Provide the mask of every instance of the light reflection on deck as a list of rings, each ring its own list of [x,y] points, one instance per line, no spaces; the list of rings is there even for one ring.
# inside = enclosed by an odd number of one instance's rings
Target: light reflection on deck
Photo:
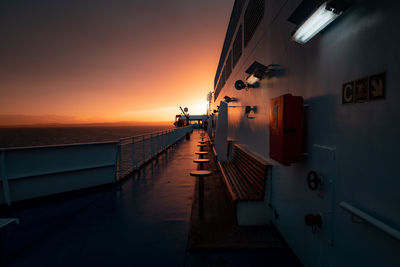
[[[7,233],[3,237],[4,250],[7,262],[11,266],[160,266],[180,266],[184,264],[185,253],[194,185],[194,180],[189,175],[189,171],[196,168],[193,158],[194,153],[197,149],[196,142],[184,140],[144,167],[140,173],[136,173],[114,188],[99,192],[94,192],[71,199],[58,201],[51,204],[42,205],[35,205],[10,212],[7,214],[21,219],[21,224]]]

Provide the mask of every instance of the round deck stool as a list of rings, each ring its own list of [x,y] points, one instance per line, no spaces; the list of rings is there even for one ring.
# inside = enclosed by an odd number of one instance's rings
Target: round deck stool
[[[199,145],[196,145],[200,147],[200,151],[203,151],[203,148],[207,146],[206,144],[197,144]]]
[[[194,177],[198,178],[198,211],[199,219],[202,219],[203,217],[204,211],[203,213],[204,201],[204,184],[203,177],[206,177],[211,175],[212,173],[211,171],[205,170],[197,170],[195,171],[191,171],[190,174],[192,176],[196,176]]]
[[[204,163],[208,163],[211,161],[208,159],[195,159],[194,161],[195,163],[199,163],[199,169],[202,170],[203,170],[203,167]]]
[[[195,152],[195,154],[198,154],[201,160],[203,157],[203,156],[208,154],[208,152],[206,151],[197,151],[199,152]]]

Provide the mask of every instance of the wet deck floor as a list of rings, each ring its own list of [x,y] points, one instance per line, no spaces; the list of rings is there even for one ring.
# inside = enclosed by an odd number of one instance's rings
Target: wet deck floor
[[[197,149],[196,142],[183,140],[144,167],[141,172],[135,174],[128,178],[115,188],[100,192],[88,194],[71,199],[58,201],[52,204],[36,205],[7,213],[7,217],[21,218],[21,224],[4,233],[2,238],[5,258],[8,266],[183,266],[184,262],[194,187],[194,179],[189,176],[189,171],[196,168],[193,158],[194,153]]]
[[[21,219],[21,223],[2,234],[2,240],[6,266],[210,266],[299,266],[288,249],[279,251],[263,250],[252,251],[246,250],[229,250],[187,251],[187,245],[195,183],[195,179],[189,176],[190,171],[197,168],[193,160],[198,149],[199,131],[194,131],[190,141],[183,140],[144,167],[141,171],[127,178],[116,187],[98,192],[87,193],[43,203],[26,206],[2,213],[3,217],[15,217]],[[195,229],[192,222],[192,234]],[[208,196],[208,200],[216,200]],[[214,169],[215,165],[209,166]]]

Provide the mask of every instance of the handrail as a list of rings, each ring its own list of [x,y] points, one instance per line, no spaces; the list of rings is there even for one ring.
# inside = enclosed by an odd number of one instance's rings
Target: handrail
[[[78,143],[59,144],[47,145],[30,146],[22,147],[14,147],[0,148],[0,151],[7,151],[18,150],[37,149],[56,148],[68,147],[83,146],[87,146],[105,144],[116,144],[120,141],[106,141],[102,142],[98,142]]]
[[[169,131],[173,131],[177,129],[172,128],[170,129],[162,130],[143,134],[126,137],[121,138],[117,140],[109,141],[89,142],[86,143],[82,142],[75,143],[61,144],[41,145],[35,146],[31,146],[11,147],[0,148],[0,151],[21,150],[28,149],[37,149],[53,147],[62,148],[60,147],[80,146],[84,146],[102,144],[107,144],[118,143],[119,141],[128,140],[134,138],[138,138],[144,136],[148,136],[157,134],[161,134]],[[187,126],[185,127],[181,127],[184,128],[189,127],[191,126]]]
[[[43,176],[50,175],[67,173],[72,172],[76,172],[88,170],[98,169],[115,166],[115,163],[110,163],[106,164],[89,165],[85,167],[74,168],[70,168],[54,171],[31,173],[28,175],[10,176],[6,177],[10,180],[24,179],[25,178]]]
[[[133,138],[137,138],[141,137],[146,136],[157,134],[162,134],[164,131],[164,133],[170,131],[174,131],[178,129],[174,128],[176,129],[173,128],[168,129],[154,132],[151,132],[143,134],[127,137],[120,138],[119,140],[125,140]],[[179,128],[180,129],[188,127],[189,127],[191,126],[188,126]]]
[[[11,205],[12,202],[39,196],[62,192],[66,190],[74,190],[117,181],[133,171],[139,168],[184,137],[184,135],[194,127],[189,126],[164,130],[121,139],[117,141],[67,144],[24,147],[0,148],[0,182],[2,189],[0,193],[5,198],[0,201]],[[41,186],[42,191],[38,192],[26,189],[35,178],[40,177],[36,182],[44,184],[48,182],[49,186]],[[18,178],[23,185],[23,193],[10,195],[10,189]],[[90,171],[84,175],[89,175],[92,169],[94,179],[80,179],[81,171]],[[112,170],[100,170],[107,167],[114,167],[111,176],[108,172]],[[74,178],[74,182],[65,187],[64,183]],[[79,157],[88,157],[82,162]],[[60,183],[54,183],[55,179],[59,179]],[[18,164],[23,164],[24,168],[20,168]],[[51,158],[48,162],[46,158]],[[98,175],[100,171],[103,175]],[[30,160],[33,157],[35,161]]]
[[[145,164],[150,160],[156,157],[160,153],[165,150],[184,136],[186,132],[191,130],[194,126],[190,125],[183,127],[175,128],[133,136],[119,139],[118,166],[119,173],[118,171],[117,179],[123,178]]]
[[[387,234],[393,238],[399,241],[400,241],[400,231],[388,225],[374,217],[351,205],[348,203],[344,201],[340,203],[340,207],[346,211],[347,211],[353,215],[361,219],[372,226],[373,226],[378,229]]]
[[[3,189],[0,195],[3,195],[0,201],[0,205],[5,204],[11,205],[12,202],[86,188],[101,185],[114,183],[116,178],[115,174],[118,142],[100,142],[78,145],[57,145],[0,150],[0,180]]]

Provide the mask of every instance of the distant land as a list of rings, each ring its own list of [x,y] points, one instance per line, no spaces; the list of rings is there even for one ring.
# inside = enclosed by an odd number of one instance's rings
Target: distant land
[[[106,122],[101,122],[99,118],[97,122],[92,122],[82,121],[72,116],[48,115],[40,115],[36,116],[32,115],[24,115],[18,114],[12,115],[4,114],[0,114],[0,128],[32,127],[82,127],[105,126],[103,127],[112,126],[136,126],[159,125],[172,125],[173,121],[128,121]]]

